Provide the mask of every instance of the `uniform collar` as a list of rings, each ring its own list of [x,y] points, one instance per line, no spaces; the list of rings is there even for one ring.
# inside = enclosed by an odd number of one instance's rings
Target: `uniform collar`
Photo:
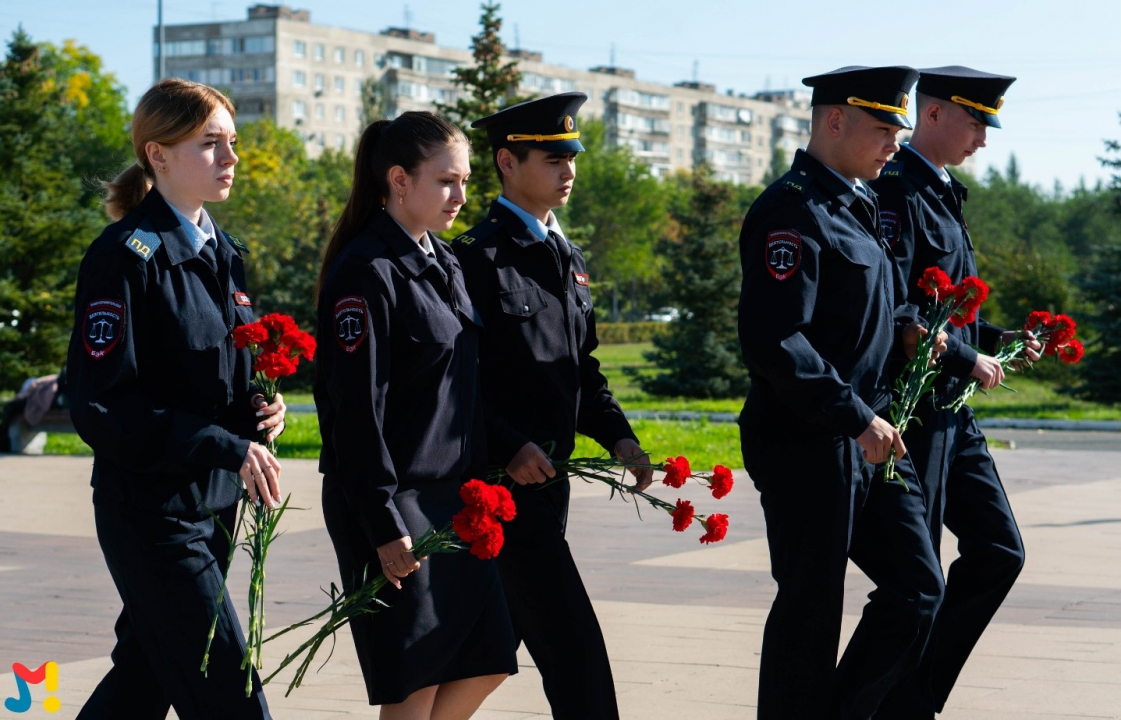
[[[507,226],[509,231],[509,237],[517,244],[523,246],[535,245],[541,242],[540,237],[535,234],[517,212],[511,206],[496,199],[491,206],[488,217],[487,223],[501,223]]]
[[[908,144],[903,144],[904,150],[896,155],[909,168],[912,178],[919,177],[927,185],[940,194],[951,188],[955,195],[963,199],[967,198],[969,189],[947,170],[942,170],[949,179],[948,183],[941,175],[937,167],[920,153]]]
[[[205,209],[201,209],[200,219],[197,225],[170,203],[166,203],[178,219],[181,226],[194,244],[197,254],[204,245],[213,240],[215,248],[217,244],[214,226]]]
[[[171,264],[177,265],[187,260],[198,257],[198,252],[193,238],[180,220],[176,213],[158,191],[153,187],[146,195],[138,208],[138,213],[151,224],[151,229],[159,234],[161,243]],[[219,243],[218,253],[223,252],[222,246],[229,243]],[[226,252],[233,252],[228,248]]]
[[[506,197],[500,194],[496,201],[512,211],[518,218],[524,222],[528,230],[540,241],[545,241],[550,230],[563,239],[564,235],[554,212],[550,212],[548,223],[544,223],[539,219],[518,206]]]
[[[434,262],[414,239],[383,208],[376,211],[371,222],[371,228],[377,236],[383,239],[388,247],[400,259],[400,265],[406,269],[413,277],[418,277]],[[439,243],[432,242],[434,249]]]
[[[802,176],[807,176],[820,182],[829,193],[836,197],[839,202],[846,208],[850,207],[853,202],[857,201],[858,194],[854,187],[847,179],[812,156],[806,151],[799,149],[796,154],[790,171]]]

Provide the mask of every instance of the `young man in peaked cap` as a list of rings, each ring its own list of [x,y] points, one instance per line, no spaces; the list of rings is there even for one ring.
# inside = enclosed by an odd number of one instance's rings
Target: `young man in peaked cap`
[[[564,459],[572,455],[577,431],[593,438],[615,456],[649,464],[592,354],[597,345],[589,277],[582,252],[568,241],[551,210],[567,203],[574,182],[576,154],[583,151],[575,115],[587,96],[574,91],[512,106],[472,124],[486,129],[504,190],[483,222],[453,242],[470,295],[485,325],[480,342],[480,366],[486,415],[489,463],[503,467],[514,480],[517,518],[506,526],[506,541],[498,561],[516,633],[524,641],[539,670],[554,717],[575,720],[619,718],[612,677],[603,635],[564,536],[571,488],[566,478],[558,479],[549,458]],[[638,488],[649,486],[651,472],[637,472]]]
[[[876,198],[859,179],[876,177],[898,148],[896,133],[911,126],[906,117],[907,94],[918,74],[909,67],[848,67],[802,80],[814,89],[811,137],[807,149],[796,154],[790,171],[764,191],[748,211],[739,240],[743,277],[739,309],[740,348],[753,381],[740,418],[743,461],[761,496],[773,574],[779,589],[766,622],[760,664],[758,717],[762,720],[870,719],[897,678],[916,665],[943,594],[944,581],[926,524],[922,494],[885,480],[876,467],[896,451],[900,475],[914,489],[913,471],[902,440],[887,418],[892,380],[885,367],[890,352],[914,351],[920,329],[900,308],[891,263],[883,243]],[[850,557],[876,585],[854,634],[837,665],[846,566]]]
[[[991,355],[1011,334],[980,319],[961,329],[951,328],[934,396],[923,400],[905,437],[927,506],[927,521],[935,549],[939,550],[943,523],[957,536],[960,556],[949,568],[945,598],[919,666],[894,689],[876,716],[877,720],[929,720],[942,708],[970,652],[1018,576],[1024,562],[1024,548],[1005,493],[983,435],[968,405],[957,412],[946,408],[974,377],[988,390],[1003,381],[1003,369]],[[977,273],[973,245],[963,213],[968,189],[946,170],[985,146],[988,128],[1000,128],[999,114],[1006,90],[1016,79],[957,66],[921,70],[917,90],[918,121],[913,136],[872,185],[880,197],[881,219],[895,264],[906,281],[907,300],[922,308],[928,302],[917,283],[926,267],[939,266],[955,283]],[[1028,355],[1038,359],[1039,342],[1031,340]]]

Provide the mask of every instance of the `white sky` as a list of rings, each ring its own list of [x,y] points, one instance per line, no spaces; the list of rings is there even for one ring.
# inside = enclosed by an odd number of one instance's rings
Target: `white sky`
[[[741,93],[800,86],[800,78],[847,65],[906,64],[919,67],[959,64],[1020,78],[1009,90],[1000,116],[1005,129],[990,132],[989,147],[977,155],[978,169],[1006,166],[1010,152],[1016,154],[1024,179],[1050,190],[1057,179],[1068,189],[1084,178],[1089,185],[1109,177],[1096,158],[1104,152],[1103,139],[1121,139],[1121,3],[1116,0],[1019,0],[1010,3],[963,0],[874,5],[808,0],[799,3],[714,0],[615,0],[547,2],[540,0],[506,0],[502,4],[503,38],[508,47],[515,47],[515,25],[520,47],[543,52],[545,62],[577,68],[609,64],[613,45],[616,65],[634,69],[640,79],[668,83],[692,78],[696,62],[699,80]],[[0,0],[0,33],[6,45],[19,24],[37,41],[61,42],[70,37],[91,48],[128,88],[133,105],[152,80],[152,31],[157,15],[156,0]],[[292,6],[310,9],[312,22],[369,31],[404,25],[407,11],[413,28],[435,32],[438,44],[466,48],[478,28],[479,4],[468,0],[412,0],[406,4],[363,0],[309,0]],[[173,24],[244,19],[251,1],[164,0],[164,21]]]

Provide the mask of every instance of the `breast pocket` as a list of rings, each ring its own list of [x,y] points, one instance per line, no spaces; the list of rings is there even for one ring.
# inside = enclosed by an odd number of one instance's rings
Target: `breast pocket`
[[[230,368],[225,367],[227,327],[221,313],[206,313],[186,314],[165,319],[163,327],[159,331],[160,348],[159,366],[162,376],[175,387],[182,400],[202,413],[228,400]]]
[[[504,314],[512,319],[526,319],[532,317],[548,306],[546,295],[540,287],[533,286],[505,291],[500,294],[500,305]]]
[[[930,227],[926,231],[929,245],[933,252],[939,255],[946,255],[963,252],[968,248],[963,228],[957,224],[949,224]]]

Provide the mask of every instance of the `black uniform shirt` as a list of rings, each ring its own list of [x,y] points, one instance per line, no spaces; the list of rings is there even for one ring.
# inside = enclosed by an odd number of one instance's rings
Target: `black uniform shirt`
[[[555,441],[554,458],[567,459],[573,451],[576,431],[589,436],[610,451],[621,438],[636,439],[592,353],[598,345],[587,270],[581,250],[560,237],[560,259],[546,243],[538,240],[512,210],[495,201],[486,220],[455,240],[453,248],[463,267],[469,293],[483,320],[480,359],[484,400],[486,406],[489,462],[505,467],[522,446],[531,441],[541,445]]]
[[[334,262],[322,290],[319,305],[318,351],[315,396],[323,443],[319,468],[332,481],[340,483],[350,505],[358,514],[370,542],[376,547],[410,534],[392,501],[399,485],[462,478],[485,470],[485,444],[481,406],[478,402],[478,332],[458,262],[444,243],[430,237],[436,258],[430,258],[384,210],[377,211],[368,228],[343,248]]]
[[[250,403],[250,354],[233,348],[232,329],[253,320],[241,256],[244,246],[218,229],[217,275],[210,269],[162,196],[153,188],[135,211],[107,228],[88,250],[78,273],[75,322],[68,359],[72,419],[79,434],[94,450],[94,501],[125,500],[174,512],[206,513],[199,501],[214,511],[237,503],[242,482],[236,475],[255,433],[256,418]]]
[[[948,185],[917,152],[905,146],[872,184],[879,197],[884,235],[901,276],[905,278],[907,301],[917,309],[925,309],[931,299],[917,286],[926,268],[937,266],[948,274],[952,282],[959,284],[964,277],[977,274],[973,246],[963,214],[963,205],[967,198],[967,188],[951,175]],[[948,324],[947,351],[940,356],[943,369],[935,386],[941,402],[953,400],[975,366],[978,354],[973,345],[994,353],[1003,329],[981,320],[960,329]]]
[[[879,234],[878,214],[874,197],[865,196],[808,154],[799,150],[790,171],[764,191],[748,211],[739,240],[743,277],[739,309],[739,334],[743,356],[753,381],[743,413],[778,427],[785,422],[816,427],[832,435],[859,436],[890,403],[890,382],[885,365],[894,343],[896,298],[891,264]]]

